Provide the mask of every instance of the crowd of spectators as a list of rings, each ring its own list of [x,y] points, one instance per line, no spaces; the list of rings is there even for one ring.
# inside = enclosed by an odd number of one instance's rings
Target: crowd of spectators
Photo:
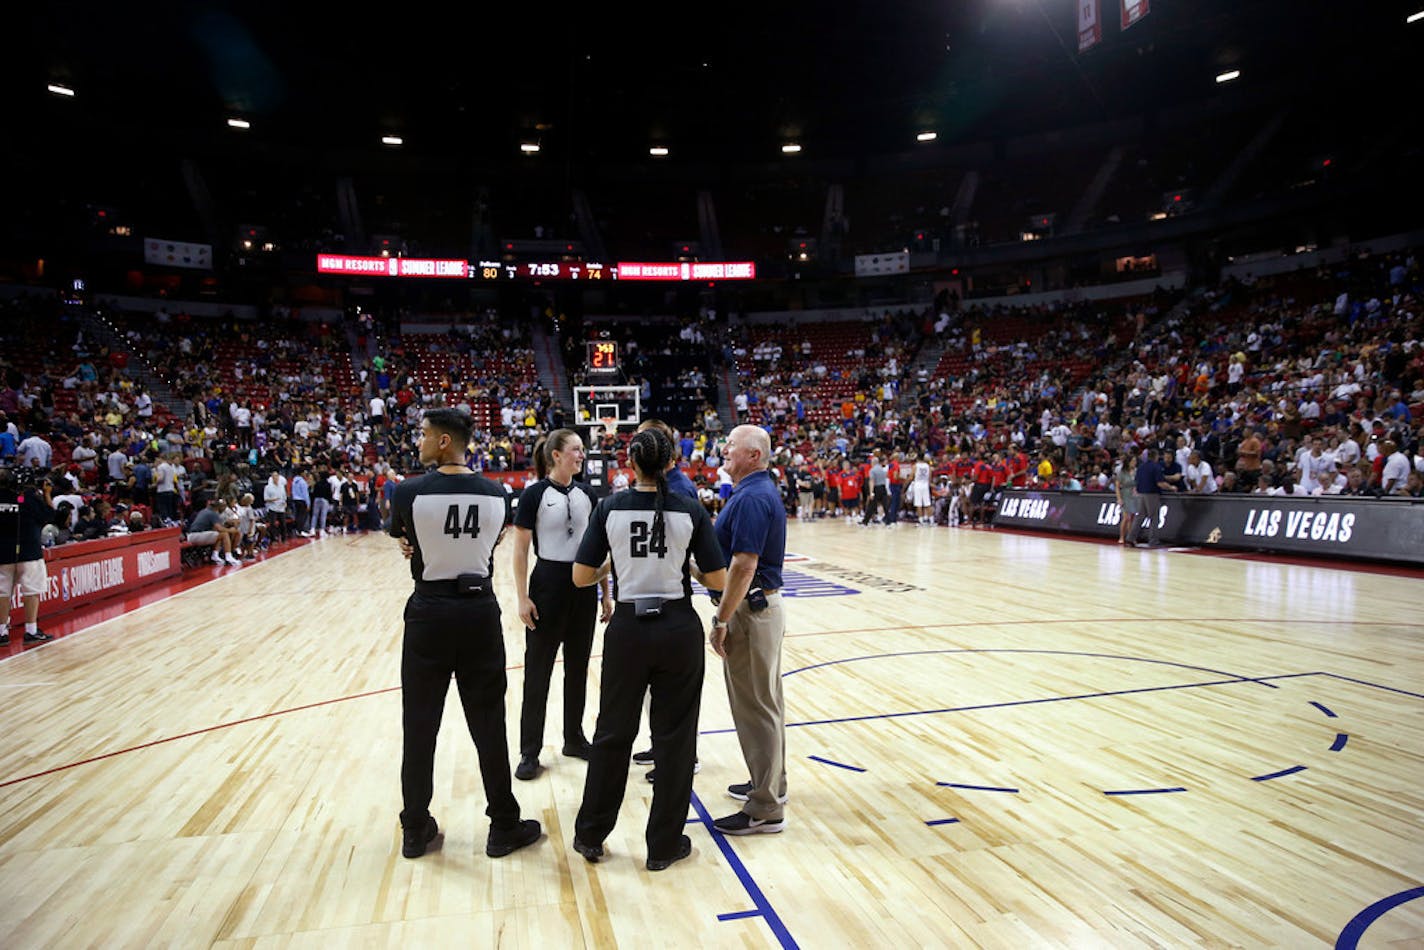
[[[995,491],[1013,485],[1110,492],[1123,458],[1149,448],[1161,451],[1171,491],[1420,497],[1424,482],[1424,376],[1418,256],[1356,254],[1337,266],[1258,281],[1233,279],[1172,309],[1169,297],[1012,310],[930,309],[887,312],[860,323],[731,328],[711,315],[657,328],[597,325],[563,336],[576,366],[586,339],[614,335],[652,416],[659,389],[684,395],[678,451],[710,509],[723,500],[723,424],[711,394],[724,368],[739,380],[733,418],[767,426],[787,499],[805,515],[852,515],[876,454],[891,474],[891,501],[899,501],[920,461],[929,467],[939,517],[976,519]],[[124,349],[105,347],[78,316],[46,300],[14,299],[5,304],[0,334],[0,463],[46,471],[67,517],[49,535],[54,543],[173,524],[213,531],[211,507],[219,517],[213,557],[238,559],[274,539],[377,527],[393,480],[419,466],[414,447],[422,410],[437,405],[457,405],[476,417],[473,462],[488,471],[521,471],[538,436],[565,423],[564,411],[538,381],[527,329],[493,314],[466,315],[449,333],[384,335],[369,321],[334,324],[287,319],[262,324],[174,315],[99,315],[123,336]],[[125,349],[164,372],[192,410],[177,416],[134,379]],[[603,447],[619,459],[619,439],[610,432]]]

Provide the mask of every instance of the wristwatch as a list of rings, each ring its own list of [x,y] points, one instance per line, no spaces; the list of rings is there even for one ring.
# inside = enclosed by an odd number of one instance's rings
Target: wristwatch
[[[715,616],[712,619],[712,626],[714,629],[718,627],[727,627],[727,621]]]

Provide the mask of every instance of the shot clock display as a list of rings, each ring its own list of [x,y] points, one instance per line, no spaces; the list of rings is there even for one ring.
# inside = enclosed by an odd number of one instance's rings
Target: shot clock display
[[[618,351],[617,344],[611,341],[587,341],[587,368],[589,372],[609,373],[616,372],[618,368]]]

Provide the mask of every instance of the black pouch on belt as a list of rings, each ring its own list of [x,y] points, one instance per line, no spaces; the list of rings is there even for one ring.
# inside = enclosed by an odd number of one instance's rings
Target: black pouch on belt
[[[473,574],[461,574],[456,577],[456,585],[459,592],[466,595],[474,595],[483,594],[487,588],[488,576]]]
[[[649,619],[661,615],[664,599],[656,597],[634,598],[635,616],[640,619]]]
[[[745,600],[749,608],[753,612],[759,612],[765,610],[768,606],[767,594],[760,588],[755,588],[748,591]]]

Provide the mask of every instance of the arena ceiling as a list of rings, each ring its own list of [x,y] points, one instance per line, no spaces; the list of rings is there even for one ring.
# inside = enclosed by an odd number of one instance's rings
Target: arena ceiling
[[[334,4],[206,2],[126,5],[69,1],[26,6],[29,40],[19,57],[17,111],[21,125],[53,135],[56,114],[72,134],[96,133],[115,143],[237,136],[314,148],[380,147],[381,135],[399,135],[412,154],[518,161],[520,142],[539,141],[545,155],[580,163],[645,159],[650,145],[667,145],[676,161],[778,160],[781,143],[799,141],[809,157],[861,155],[914,149],[916,132],[935,131],[941,143],[981,140],[1133,115],[1221,94],[1214,77],[1225,69],[1242,69],[1241,87],[1306,98],[1343,85],[1411,83],[1424,25],[1403,23],[1416,4],[1390,0],[1353,4],[1307,0],[1153,0],[1150,15],[1124,32],[1116,24],[1118,0],[1104,0],[1105,38],[1094,51],[1078,54],[1075,0],[912,0],[674,4]],[[69,83],[78,94],[66,103],[44,92],[47,82]],[[226,128],[228,116],[252,122],[245,134]]]

